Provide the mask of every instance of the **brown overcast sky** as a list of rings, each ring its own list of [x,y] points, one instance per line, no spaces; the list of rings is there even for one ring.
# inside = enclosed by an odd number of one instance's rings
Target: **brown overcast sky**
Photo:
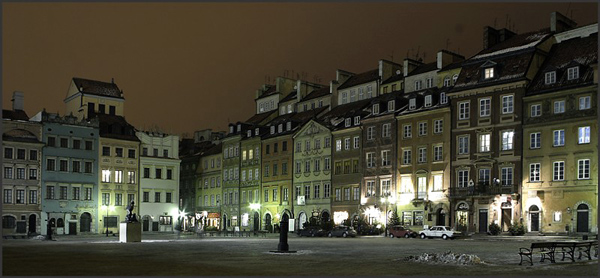
[[[437,50],[448,49],[469,57],[481,50],[484,25],[505,27],[509,17],[511,29],[521,32],[537,30],[549,26],[551,12],[558,11],[571,17],[582,26],[597,22],[598,5],[593,3],[461,4],[429,3],[425,4],[403,3],[114,3],[2,3],[2,73],[3,109],[10,109],[12,92],[17,90],[25,92],[25,110],[31,117],[45,107],[48,111],[64,113],[64,99],[72,76],[110,82],[112,77],[125,94],[125,119],[141,130],[156,125],[166,132],[181,134],[207,128],[225,130],[228,122],[243,121],[253,116],[255,91],[269,76],[271,80],[285,71],[304,74],[313,83],[316,75],[324,85],[335,78],[335,69],[342,69],[357,73],[376,68],[378,59],[401,61],[410,49],[412,58],[418,51],[426,62],[433,62]]]

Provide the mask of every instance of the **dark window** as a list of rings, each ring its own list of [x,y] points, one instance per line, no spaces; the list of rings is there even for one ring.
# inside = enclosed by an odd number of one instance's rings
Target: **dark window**
[[[135,150],[133,149],[129,149],[128,152],[128,158],[135,158]]]
[[[116,156],[119,157],[123,157],[123,149],[121,148],[117,148],[115,149],[116,151]]]
[[[76,173],[80,172],[80,161],[72,161],[72,172],[76,172]]]
[[[92,150],[92,146],[93,142],[91,141],[85,141],[85,149],[88,150]]]
[[[117,217],[111,216],[108,217],[104,216],[104,227],[115,228],[117,227]]]
[[[170,180],[172,179],[172,169],[167,169],[167,179]]]
[[[48,137],[47,140],[47,145],[53,147],[57,146],[56,145],[56,138],[54,137]]]
[[[149,192],[143,192],[143,202],[149,202]]]
[[[12,159],[13,157],[13,149],[11,148],[4,148],[4,158],[8,159]]]
[[[282,142],[282,151],[287,151],[287,141],[283,141],[285,142]]]
[[[47,170],[50,171],[55,171],[55,159],[47,159]]]
[[[144,168],[144,178],[150,178],[150,169],[148,168]]]
[[[266,148],[266,154],[269,154],[270,152],[270,145],[267,145]]]
[[[68,138],[60,138],[60,147],[63,148],[68,148]]]
[[[155,177],[157,179],[161,179],[162,177],[162,169],[154,169],[156,170],[155,173],[156,174]]]
[[[158,203],[160,202],[161,198],[161,193],[159,192],[155,192],[155,202]]]
[[[92,162],[85,162],[84,167],[85,167],[84,171],[86,172],[84,173],[92,173],[92,166],[93,166]]]
[[[81,140],[75,139],[73,141],[73,149],[81,149]]]
[[[102,154],[104,156],[110,156],[110,147],[104,146],[103,145]]]
[[[90,102],[88,104],[88,118],[91,118],[91,115],[95,114],[95,104]]]
[[[2,227],[6,229],[12,229],[16,227],[16,218],[12,216],[4,216],[3,218]]]
[[[105,105],[103,104],[99,104],[98,109],[99,113],[104,114],[105,114]]]
[[[25,155],[26,151],[25,149],[17,149],[17,159],[23,160],[25,159]]]
[[[278,152],[278,143],[274,143],[274,145],[273,152],[276,153]]]
[[[38,154],[37,150],[30,150],[30,158],[28,159],[33,160],[37,160],[38,158]]]
[[[109,107],[109,114],[111,115],[115,115],[116,113],[116,107],[111,105]]]
[[[171,203],[172,201],[172,193],[166,193],[166,203]]]
[[[168,150],[163,150],[163,157],[168,157]]]

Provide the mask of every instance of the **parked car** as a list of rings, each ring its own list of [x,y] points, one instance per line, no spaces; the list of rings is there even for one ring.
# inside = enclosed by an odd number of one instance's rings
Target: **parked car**
[[[433,226],[429,228],[419,232],[419,235],[422,239],[434,237],[440,237],[444,239],[445,240],[449,238],[452,239],[456,238],[460,233],[455,231],[451,228],[447,226]]]
[[[353,227],[345,226],[335,226],[328,234],[329,237],[334,237],[332,236],[341,237],[349,237],[347,236],[355,237],[357,234]]]
[[[413,238],[417,236],[416,232],[399,225],[395,225],[397,226],[392,226],[388,229],[388,233],[390,238],[398,237],[402,237],[406,238],[413,237]]]
[[[307,228],[299,230],[298,232],[298,236],[302,236],[313,237],[320,236],[318,237],[325,235],[325,231],[322,228],[318,227],[307,227]]]

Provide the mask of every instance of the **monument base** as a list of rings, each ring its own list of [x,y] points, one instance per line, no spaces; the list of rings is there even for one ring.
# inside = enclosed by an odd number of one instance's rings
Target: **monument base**
[[[141,223],[139,222],[130,222],[132,223],[125,222],[121,222],[120,224],[119,237],[119,242],[141,242]]]

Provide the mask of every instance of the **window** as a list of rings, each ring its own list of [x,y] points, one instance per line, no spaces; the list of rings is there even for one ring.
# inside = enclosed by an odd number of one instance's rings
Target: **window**
[[[4,148],[4,158],[7,159],[13,159],[13,148]]]
[[[555,83],[556,79],[556,72],[554,71],[550,71],[552,72],[546,72],[545,75],[545,84],[551,84]]]
[[[375,127],[373,126],[367,128],[367,140],[373,140],[375,135]]]
[[[273,152],[276,153],[278,152],[278,143],[274,143],[273,148]],[[309,151],[310,150],[309,145],[310,147],[310,143],[308,141],[307,143],[307,148],[308,146],[307,151]]]
[[[459,104],[458,102],[459,110],[458,119],[461,120],[469,119],[469,110],[470,102],[460,102]]]
[[[367,168],[371,168],[375,167],[375,165],[374,152],[369,152],[367,153],[366,154]]]
[[[110,170],[102,170],[102,182],[107,183],[109,183],[111,179],[110,180],[111,172]]]
[[[46,191],[47,191],[46,194],[46,198],[49,199],[55,199],[55,190],[54,186],[47,186]]]
[[[17,168],[16,177],[18,179],[25,179],[25,168]]]
[[[426,88],[430,88],[433,87],[433,78],[427,78],[426,81]]]
[[[588,159],[582,159],[578,160],[578,179],[590,179],[590,160]]]
[[[354,125],[359,125],[360,123],[360,116],[355,116],[354,119]]]
[[[486,68],[484,71],[484,79],[489,79],[494,77],[494,68]]]
[[[159,225],[168,225],[168,226],[172,225],[172,216],[160,216],[159,219]]]
[[[458,187],[467,187],[469,178],[469,170],[460,170],[459,169],[457,179],[458,177]]]
[[[37,204],[38,202],[38,197],[37,190],[30,190],[29,193],[29,204]]]
[[[60,186],[60,199],[65,200],[67,199],[68,194],[68,190],[67,186]]]
[[[110,156],[110,147],[106,146],[103,146],[102,151],[102,155],[105,156]]]
[[[505,186],[509,186],[513,185],[513,168],[511,167],[504,167],[502,168],[501,169],[501,177],[502,185]]]
[[[510,96],[502,96],[502,113],[505,114],[513,113],[513,99],[514,99],[513,95],[508,95]]]
[[[579,97],[579,110],[591,109],[591,97],[589,96],[582,96],[584,97]]]
[[[72,161],[72,172],[77,173],[81,172],[81,162],[79,161]]]
[[[441,161],[443,157],[443,147],[442,145],[438,145],[433,147],[433,160],[436,161]]]
[[[578,143],[581,144],[585,144],[590,143],[590,126],[587,126],[583,127],[579,127],[578,130]]]
[[[411,156],[411,149],[404,149],[403,152],[403,163],[404,165],[408,165],[411,164],[412,159]]]
[[[420,80],[416,80],[414,84],[415,84],[415,90],[420,90],[422,86],[422,81]]]
[[[24,160],[25,158],[25,149],[17,149],[17,159]]]
[[[367,98],[371,98],[372,96],[372,87],[371,85],[367,85]]]
[[[296,161],[296,169],[295,173],[298,174],[302,173],[301,167],[301,163],[300,161]]]
[[[283,201],[288,201],[289,197],[288,188],[283,188]]]
[[[48,136],[47,141],[47,145],[50,147],[55,147],[56,145],[56,137],[50,136]],[[13,156],[9,157],[12,158],[12,157]]]
[[[314,199],[316,199],[320,198],[320,186],[321,185],[317,184],[316,185],[315,184],[313,188],[314,190]]]
[[[433,187],[432,191],[440,191],[442,190],[443,180],[443,175],[441,174],[436,174],[434,175],[433,176]]]
[[[358,149],[360,146],[360,138],[357,136],[355,136],[354,139],[354,149]]]
[[[568,67],[567,72],[568,80],[572,80],[580,78],[579,77],[579,71],[577,66],[569,68]]]
[[[485,99],[480,99],[480,117],[489,117],[491,114],[491,98],[483,98]]]
[[[564,113],[565,111],[565,101],[563,100],[559,100],[561,101],[555,101],[554,104],[554,114]]]
[[[85,149],[88,150],[92,150],[93,142],[91,141],[86,140],[85,143]]]
[[[411,98],[409,101],[409,109],[412,110],[416,109],[416,100],[415,98]]]
[[[448,100],[447,99],[446,93],[442,92],[441,94],[440,92],[440,103],[442,104],[446,104]]]
[[[304,192],[305,200],[309,200],[310,198],[310,185],[305,185],[304,188]]]
[[[115,148],[116,156],[117,157],[123,157],[123,148],[117,148],[119,147]]]
[[[324,195],[323,198],[329,198],[330,196],[330,184],[326,183],[324,185],[324,193],[323,191]]]
[[[403,138],[411,138],[412,136],[412,125],[408,124],[410,125],[403,125]]]
[[[87,173],[92,173],[93,163],[88,161],[87,161],[85,162],[84,163],[84,172]]]
[[[389,123],[382,125],[382,137],[390,137],[391,135],[391,124]]]
[[[305,171],[306,173],[310,172],[311,165],[310,161],[305,161]]]
[[[4,178],[7,179],[12,179],[13,177],[13,168],[11,167],[4,167]]]
[[[6,204],[12,204],[13,202],[12,194],[13,190],[11,189],[4,189],[3,194],[3,203]]]
[[[467,136],[461,136],[457,138],[459,142],[458,147],[458,154],[468,154],[469,152],[469,137]]]
[[[172,178],[172,174],[173,170],[171,169],[167,169],[167,175],[166,179],[171,180]]]
[[[146,178],[150,178],[150,168],[144,168],[144,176],[142,177]]]
[[[350,143],[350,138],[345,138],[344,141],[345,150],[349,150],[351,146]]]
[[[320,139],[315,139],[314,141],[315,149],[321,149]],[[286,143],[285,141],[284,143]]]
[[[427,182],[426,177],[425,177],[422,176],[417,178],[417,198],[420,199],[425,199],[426,195],[426,188]]]
[[[553,134],[554,134],[553,142],[553,146],[564,146],[565,142],[565,137],[564,130],[554,130]]]
[[[335,201],[341,201],[341,190],[340,188],[336,188],[335,191]]]
[[[388,100],[387,110],[390,111],[394,111],[395,109],[395,102],[394,100],[390,100],[389,102]]]
[[[133,149],[129,149],[128,152],[128,158],[134,158],[136,157],[135,152],[135,150]],[[167,157],[168,157],[168,150],[164,150],[164,156]]]
[[[67,172],[68,170],[68,160],[62,160],[62,159],[58,162],[60,163],[59,166],[59,170],[63,172]]]
[[[115,193],[115,206],[121,206],[123,205],[122,194],[120,193]]]
[[[149,192],[143,192],[143,202],[149,202]]]
[[[315,172],[319,172],[320,170],[320,159],[316,159],[314,162],[315,166],[314,165],[314,170]]]
[[[538,132],[534,133],[530,133],[530,149],[536,149],[541,147],[541,132]]]
[[[277,176],[278,174],[278,164],[274,163],[276,164],[273,164],[273,176]],[[243,173],[245,173],[244,171]]]
[[[482,134],[479,136],[480,152],[489,152],[491,148],[490,146],[491,142],[491,135],[489,134]]]
[[[375,196],[375,181],[367,181],[367,186],[366,197]]]
[[[60,147],[63,148],[68,148],[68,142],[69,142],[68,138],[60,138]]]
[[[541,173],[540,174],[541,168],[541,164],[539,163],[531,163],[530,166],[530,173],[529,181],[532,182],[538,182],[540,181]]]
[[[443,83],[443,87],[449,87],[451,83],[450,82],[450,76],[446,76],[444,79]]]
[[[418,162],[421,163],[425,163],[427,160],[427,152],[425,147],[420,147],[422,148],[418,148]]]
[[[427,95],[426,97],[425,95],[425,107],[430,107],[432,104],[432,97],[431,95]]]
[[[379,114],[379,104],[374,104],[373,106],[373,110],[372,114],[375,115]]]
[[[437,120],[434,120],[434,133],[438,134],[443,132],[443,120],[441,119]]]
[[[427,134],[427,122],[419,122],[418,125],[418,132],[419,136],[426,136]]]
[[[530,111],[531,115],[531,117],[537,117],[541,116],[541,104],[533,104],[535,105],[531,105]]]
[[[350,127],[351,125],[351,118],[346,118],[345,121],[345,127]]]
[[[358,187],[354,187],[353,190],[353,199],[351,200],[358,201],[360,197],[360,191]]]
[[[18,204],[24,204],[25,202],[25,190],[16,190],[16,198],[15,203]]]
[[[411,177],[410,177],[405,176],[401,178],[401,192],[406,193],[414,192],[413,191]]]
[[[155,179],[162,179],[162,169],[158,168],[156,169],[155,170]]]
[[[490,179],[490,169],[479,169],[479,181],[478,179],[479,184],[488,185],[489,185]]]
[[[502,150],[512,150],[513,148],[513,141],[514,131],[505,131],[503,132],[502,133]]]
[[[155,196],[154,201],[155,203],[159,203],[161,200],[161,192],[155,192]]]
[[[84,197],[84,201],[85,200],[87,201],[92,200],[92,188],[87,187],[83,189],[85,190],[84,195],[85,193]]]
[[[330,159],[329,157],[325,157],[324,160],[324,170],[330,170]]]
[[[564,161],[555,161],[557,162],[553,162],[553,181],[560,181],[564,180]]]
[[[385,150],[381,152],[382,160],[382,166],[389,166],[391,165],[390,152],[389,150]]]
[[[278,191],[276,187],[275,189],[273,189],[272,193],[273,199],[272,197],[272,201],[275,201],[276,203],[278,195]]]
[[[337,141],[336,139],[336,151],[340,151],[342,149],[341,140],[342,139],[338,139]]]

